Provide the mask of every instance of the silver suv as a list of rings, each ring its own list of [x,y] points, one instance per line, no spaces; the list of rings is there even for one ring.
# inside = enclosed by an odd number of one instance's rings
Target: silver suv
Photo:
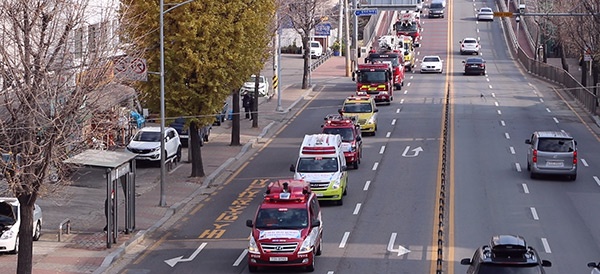
[[[577,142],[568,133],[559,131],[537,131],[532,134],[531,139],[528,139],[524,142],[529,145],[527,152],[527,169],[530,173],[531,178],[535,178],[538,174],[565,175],[571,180],[576,180],[577,172]]]

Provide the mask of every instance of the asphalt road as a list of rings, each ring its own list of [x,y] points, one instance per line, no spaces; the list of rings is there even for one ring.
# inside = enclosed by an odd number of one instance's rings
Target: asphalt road
[[[445,273],[465,273],[467,268],[457,263],[461,258],[470,257],[478,246],[488,243],[491,236],[498,234],[520,234],[538,250],[541,257],[552,261],[553,267],[546,269],[548,274],[567,273],[589,273],[586,263],[600,259],[600,223],[594,210],[598,208],[600,148],[598,136],[581,122],[577,114],[554,93],[550,84],[531,78],[510,58],[499,21],[479,23],[474,20],[474,10],[484,5],[493,6],[493,1],[482,2],[453,2],[444,19],[423,19],[425,31],[418,56],[440,55],[445,62],[444,74],[408,73],[405,87],[395,93],[393,105],[380,107],[377,135],[365,137],[363,143],[364,156],[359,170],[349,170],[349,189],[343,206],[324,205],[322,209],[325,229],[323,255],[316,259],[316,273],[429,273],[434,269],[437,181],[439,177],[440,143],[445,92],[449,89],[451,106],[450,118],[449,195],[445,266]],[[313,97],[290,123],[243,165],[235,176],[176,223],[166,234],[158,236],[154,242],[140,248],[139,255],[122,269],[120,273],[248,273],[244,251],[250,231],[245,225],[245,219],[251,219],[261,198],[267,178],[290,178],[289,165],[295,161],[303,134],[320,132],[320,123],[326,114],[335,113],[346,96],[352,93],[354,85],[348,78],[316,83]],[[554,178],[530,179],[526,170],[524,141],[535,130],[566,130],[576,137],[579,145],[580,169],[576,182]],[[482,55],[487,61],[487,74],[483,76],[463,76],[458,41],[465,37],[477,37],[482,45]],[[167,260],[178,257],[189,258],[195,253],[200,255],[191,260],[169,265]],[[275,269],[267,273],[289,272],[287,269]]]

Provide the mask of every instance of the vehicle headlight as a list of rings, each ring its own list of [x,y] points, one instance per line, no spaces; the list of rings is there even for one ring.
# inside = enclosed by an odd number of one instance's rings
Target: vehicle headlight
[[[367,122],[369,124],[374,124],[376,120],[374,115],[370,117]]]
[[[259,254],[260,252],[255,240],[254,241],[254,237],[251,236],[249,242],[248,248],[248,252],[254,254]]]
[[[331,184],[333,189],[339,189],[341,186],[340,180],[338,179],[334,179],[336,180],[333,180],[329,183]]]
[[[10,239],[16,236],[16,233],[14,231],[10,230],[9,230],[5,232],[0,236],[0,240],[1,239],[3,240]]]
[[[150,151],[155,152],[160,151],[160,147],[155,147],[157,148],[154,148]]]
[[[303,242],[300,248],[299,253],[305,253],[312,252],[313,248],[311,244],[311,237],[307,237]]]

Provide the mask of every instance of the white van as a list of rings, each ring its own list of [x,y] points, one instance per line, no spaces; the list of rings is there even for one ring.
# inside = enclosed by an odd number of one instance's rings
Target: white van
[[[342,147],[342,139],[340,135],[324,134],[305,135],[299,152],[299,156],[296,165],[291,164],[290,171],[294,172],[294,179],[301,179],[310,183],[311,191],[315,192],[320,201],[325,200],[335,201],[339,205],[343,205],[343,195],[346,195],[347,181],[347,168],[344,153]]]
[[[318,41],[309,41],[310,55],[311,58],[320,58],[323,54],[323,48],[320,42]]]

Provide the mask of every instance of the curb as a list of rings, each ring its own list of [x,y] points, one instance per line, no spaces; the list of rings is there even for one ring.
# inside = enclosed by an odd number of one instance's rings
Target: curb
[[[108,270],[112,264],[120,257],[125,254],[134,246],[142,242],[145,238],[146,234],[154,232],[172,217],[177,212],[195,197],[196,197],[215,181],[219,177],[231,166],[244,157],[253,147],[255,143],[265,143],[262,140],[271,130],[275,126],[276,122],[273,121],[264,127],[260,135],[244,144],[240,152],[234,157],[227,160],[204,179],[202,184],[189,196],[181,201],[171,206],[165,215],[156,223],[146,230],[142,230],[137,232],[134,237],[122,244],[114,251],[105,257],[100,267],[93,272],[93,274],[101,274]],[[298,104],[305,99],[308,94],[313,91],[315,85],[312,85],[297,99],[287,108],[281,113],[289,113]],[[287,88],[292,85],[288,85]]]

